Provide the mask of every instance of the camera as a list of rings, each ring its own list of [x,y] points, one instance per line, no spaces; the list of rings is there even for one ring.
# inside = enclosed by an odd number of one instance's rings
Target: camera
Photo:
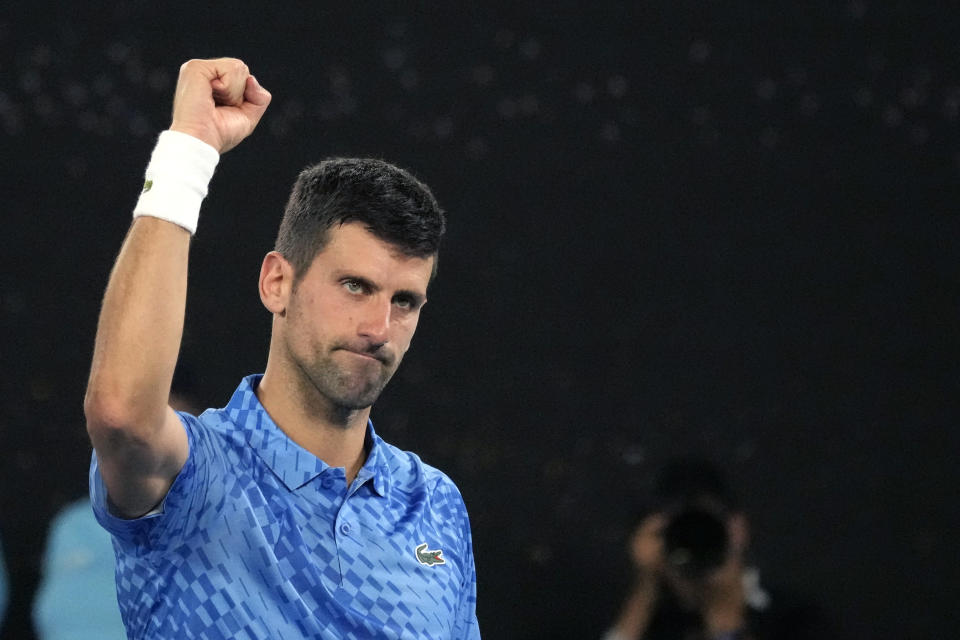
[[[723,565],[727,556],[730,544],[726,515],[718,510],[699,505],[684,504],[670,512],[663,533],[665,556],[668,568],[683,578],[689,580],[702,580]]]

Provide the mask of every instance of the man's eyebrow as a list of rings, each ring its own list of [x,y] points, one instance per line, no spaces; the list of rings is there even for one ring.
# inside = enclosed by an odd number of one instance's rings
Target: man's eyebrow
[[[348,280],[355,281],[369,291],[374,292],[380,291],[382,287],[365,277],[353,274],[349,272],[336,273],[337,281]],[[426,300],[425,294],[409,289],[398,289],[393,294],[392,298],[405,297],[409,299],[417,306],[421,306]]]
[[[335,274],[337,281],[347,281],[345,280],[353,281],[361,285],[366,289],[370,291],[379,291],[381,287],[377,286],[374,282],[364,277],[348,272],[340,272]]]

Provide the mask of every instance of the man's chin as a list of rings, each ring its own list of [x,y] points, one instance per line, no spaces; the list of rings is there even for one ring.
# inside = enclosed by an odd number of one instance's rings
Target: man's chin
[[[393,373],[379,360],[349,356],[350,360],[349,364],[339,363],[339,366],[316,366],[310,370],[314,388],[332,405],[342,411],[357,411],[369,408],[379,397]]]
[[[339,394],[337,398],[333,398],[334,402],[340,407],[344,409],[355,411],[366,409],[372,406],[380,396],[385,385],[385,384],[353,391],[345,391]]]

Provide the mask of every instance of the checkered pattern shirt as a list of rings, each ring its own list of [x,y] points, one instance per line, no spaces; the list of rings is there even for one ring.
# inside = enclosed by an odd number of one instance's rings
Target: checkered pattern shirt
[[[466,509],[458,489],[446,475],[380,439],[369,424],[367,433],[368,459],[349,488],[342,468],[332,468],[293,442],[273,422],[254,395],[259,376],[245,378],[225,408],[205,411],[199,418],[180,413],[189,441],[189,457],[156,513],[132,520],[119,519],[108,511],[106,492],[94,453],[90,474],[91,496],[98,521],[112,534],[115,551],[118,600],[130,639],[182,638],[247,640],[480,638],[475,612],[476,585],[471,536]]]

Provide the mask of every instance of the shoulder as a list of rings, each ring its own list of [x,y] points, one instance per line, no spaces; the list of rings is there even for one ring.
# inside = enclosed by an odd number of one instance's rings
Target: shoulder
[[[88,498],[82,498],[74,501],[64,506],[55,516],[52,521],[52,526],[73,527],[78,526],[84,523],[91,522],[95,523],[92,506]]]
[[[218,449],[234,444],[244,444],[241,430],[239,430],[226,409],[208,409],[198,416],[183,412],[177,412],[191,442],[191,449],[195,445],[206,446]]]
[[[387,476],[390,487],[395,496],[403,496],[405,501],[417,502],[427,500],[432,511],[444,514],[448,517],[461,517],[466,520],[466,507],[461,493],[455,482],[443,471],[423,461],[417,453],[403,450],[378,439],[378,444],[381,448],[382,470]]]
[[[769,606],[759,610],[753,609],[752,613],[761,637],[783,638],[793,640],[819,640],[837,637],[838,623],[835,613],[817,601],[793,590],[778,586],[768,589],[770,595]]]
[[[48,554],[64,546],[81,545],[87,541],[93,539],[97,540],[104,539],[109,549],[109,534],[97,523],[91,503],[87,497],[68,504],[59,511],[50,523],[46,548]]]
[[[454,482],[446,473],[422,460],[418,454],[398,448],[382,440],[378,440],[384,460],[384,465],[394,485],[401,488],[412,489],[423,487],[432,492],[437,491],[455,491],[459,496],[459,491]]]

